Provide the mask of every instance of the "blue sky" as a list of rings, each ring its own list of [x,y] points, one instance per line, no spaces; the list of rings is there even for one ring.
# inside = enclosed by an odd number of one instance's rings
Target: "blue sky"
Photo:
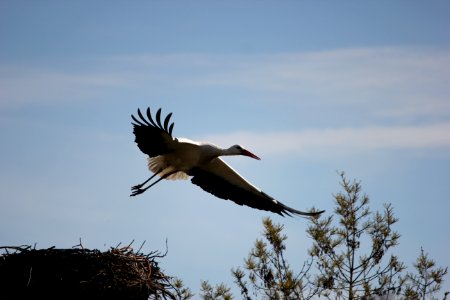
[[[364,191],[370,196],[372,211],[381,210],[383,203],[390,202],[400,220],[395,229],[403,236],[395,252],[410,266],[423,247],[439,265],[449,266],[450,237],[442,232],[449,227],[450,157],[450,5],[447,1],[148,1],[122,2],[1,1],[0,6],[0,189],[0,244],[5,245],[35,244],[39,247],[70,247],[82,240],[84,247],[104,249],[134,240],[136,246],[146,241],[145,251],[164,250],[168,238],[169,255],[160,263],[167,273],[179,276],[196,292],[202,279],[233,285],[229,269],[240,265],[262,230],[261,219],[269,214],[217,199],[187,181],[163,182],[137,198],[129,198],[130,187],[147,178],[146,159],[133,142],[130,114],[148,106],[174,113],[174,135],[213,142],[223,146],[241,143],[263,159],[258,161],[241,158],[226,159],[243,175],[266,192],[288,205],[301,210],[314,206],[332,213],[334,205],[332,194],[340,191],[338,171],[345,171],[349,178],[361,180]],[[312,242],[305,233],[307,220],[271,217],[286,226],[290,263],[301,265]],[[450,290],[447,277],[444,288]]]

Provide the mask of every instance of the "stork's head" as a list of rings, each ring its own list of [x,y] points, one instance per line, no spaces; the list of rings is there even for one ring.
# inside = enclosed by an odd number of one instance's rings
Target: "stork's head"
[[[260,160],[260,158],[251,152],[247,150],[240,145],[235,145],[229,148],[229,149],[233,154],[238,155],[242,155],[250,157],[255,159]]]

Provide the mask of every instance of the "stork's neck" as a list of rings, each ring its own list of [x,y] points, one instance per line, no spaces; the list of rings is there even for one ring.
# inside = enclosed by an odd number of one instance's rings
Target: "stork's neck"
[[[203,144],[202,147],[204,150],[204,155],[210,158],[210,159],[215,158],[221,156],[226,156],[239,155],[233,147],[226,148],[222,148],[212,144]]]
[[[234,147],[236,146],[232,146],[228,148],[219,148],[221,153],[220,155],[223,156],[228,156],[239,155],[241,154],[240,151],[236,151],[238,150]]]

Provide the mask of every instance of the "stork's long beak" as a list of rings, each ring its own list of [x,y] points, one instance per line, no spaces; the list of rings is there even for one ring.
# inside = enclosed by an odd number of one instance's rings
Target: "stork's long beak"
[[[242,155],[244,155],[255,159],[260,160],[260,158],[254,154],[247,150],[243,149],[242,151]]]

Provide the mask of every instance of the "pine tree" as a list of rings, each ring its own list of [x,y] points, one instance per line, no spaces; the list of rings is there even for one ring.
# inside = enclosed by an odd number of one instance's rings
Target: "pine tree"
[[[417,274],[409,273],[407,275],[407,280],[406,287],[404,295],[405,295],[406,299],[420,299],[424,300],[428,295],[429,299],[436,299],[431,297],[441,289],[441,285],[443,281],[443,277],[447,274],[448,268],[436,267],[436,262],[428,258],[428,254],[424,252],[423,248],[421,248],[421,252],[419,256],[413,266],[417,272]],[[445,300],[450,292],[445,292]]]
[[[226,286],[226,285],[222,283],[214,287],[207,281],[202,281],[201,286],[201,293],[200,295],[203,300],[232,300],[233,298],[231,293],[230,292],[230,288]]]
[[[282,233],[284,225],[274,224],[270,218],[264,218],[263,221],[264,230],[263,232],[264,240],[258,238],[244,263],[245,272],[238,268],[231,271],[244,299],[248,300],[252,299],[251,295],[255,296],[259,299],[310,299],[315,295],[317,290],[310,279],[309,271],[312,265],[312,261],[306,261],[297,273],[290,266],[285,257],[285,253],[286,247],[285,243],[287,236]],[[246,279],[246,271],[249,282]]]
[[[388,299],[398,298],[419,300],[432,299],[433,295],[440,291],[443,278],[447,273],[447,268],[437,267],[423,250],[414,265],[417,274],[408,273],[402,277],[405,266],[392,252],[392,248],[398,245],[400,236],[392,227],[399,221],[394,215],[392,205],[386,203],[382,212],[371,212],[369,205],[369,197],[362,193],[361,182],[347,180],[344,173],[340,173],[343,191],[334,195],[336,207],[333,215],[311,218],[307,233],[312,239],[313,245],[309,250],[310,258],[297,268],[291,268],[286,258],[286,244],[287,236],[283,233],[284,225],[274,223],[270,218],[263,218],[263,237],[256,240],[242,267],[231,269],[234,279],[241,292],[242,298],[246,300],[259,299],[314,299],[324,297],[330,299],[373,299],[373,295],[388,295]],[[213,287],[207,282],[202,282],[202,299],[233,299],[230,290],[223,284]],[[443,298],[447,299],[448,291]]]
[[[320,294],[330,299],[354,299],[367,298],[375,294],[398,292],[404,281],[399,275],[406,267],[392,254],[386,261],[387,252],[397,245],[400,235],[391,228],[398,220],[393,213],[393,207],[389,204],[385,204],[383,213],[372,213],[369,208],[369,196],[361,194],[361,183],[347,180],[344,173],[340,173],[343,192],[334,195],[336,204],[335,215],[337,219],[337,224],[332,216],[312,219],[307,231],[313,240],[313,246],[308,253],[317,260],[317,267],[318,273],[315,280],[316,285],[321,289]]]

